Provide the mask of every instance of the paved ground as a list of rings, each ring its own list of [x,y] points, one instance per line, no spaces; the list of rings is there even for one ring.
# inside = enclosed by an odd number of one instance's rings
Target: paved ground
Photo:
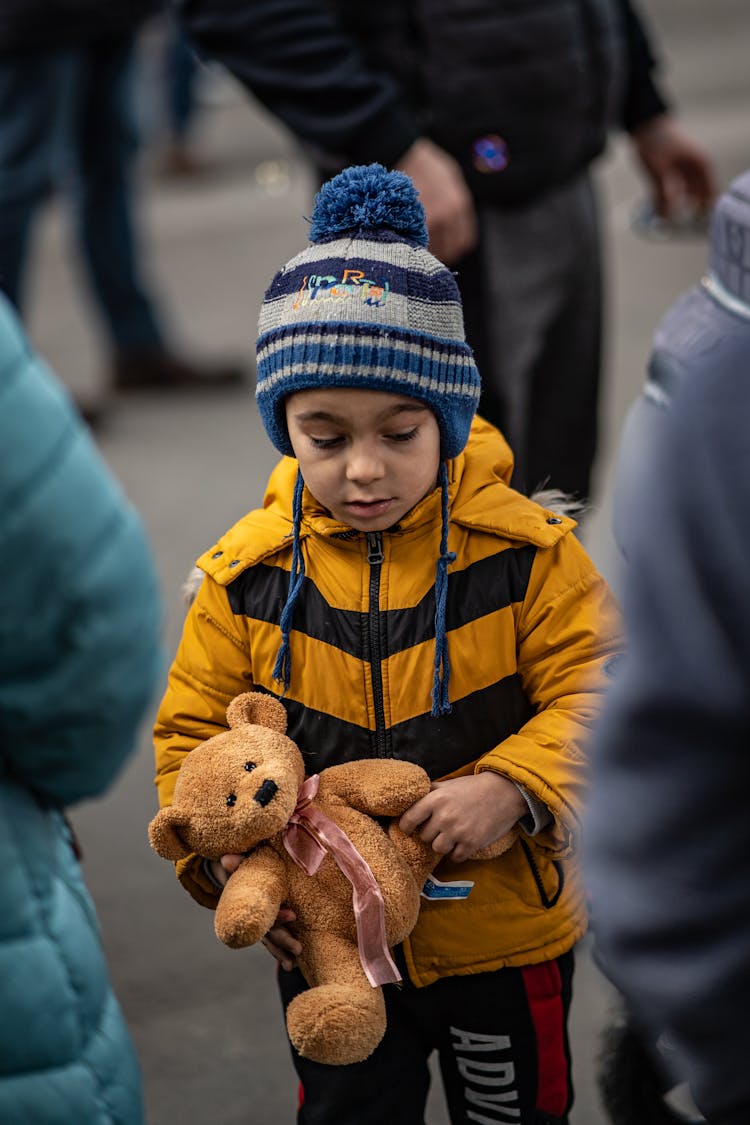
[[[107,799],[79,808],[73,815],[84,844],[86,873],[98,906],[113,976],[142,1058],[150,1125],[282,1125],[293,1120],[295,1085],[278,1011],[271,963],[263,950],[230,953],[214,939],[210,918],[177,887],[167,866],[149,851],[144,828],[156,808],[147,725],[136,757]],[[216,175],[187,188],[159,183],[144,165],[142,211],[153,271],[180,345],[199,354],[229,353],[251,361],[257,310],[265,284],[278,265],[305,243],[310,183],[290,141],[231,86],[220,84],[202,115],[201,132],[219,164]],[[248,390],[215,397],[117,401],[100,436],[101,448],[141,511],[152,535],[167,601],[167,650],[173,653],[183,618],[179,587],[194,558],[240,514],[259,500],[273,456],[262,431]],[[601,168],[602,196],[609,234],[610,350],[597,504],[586,531],[587,545],[602,569],[615,580],[610,524],[609,491],[614,452],[625,409],[638,392],[653,328],[674,297],[700,275],[705,256],[701,243],[645,243],[629,230],[629,216],[642,191],[623,145],[615,144]],[[687,125],[714,153],[722,185],[750,163],[747,128],[748,94],[747,48],[750,17],[744,0],[643,0],[670,57],[669,79]],[[68,384],[79,393],[95,393],[103,384],[104,354],[92,311],[83,297],[63,215],[52,206],[39,233],[30,321],[33,338]],[[578,1098],[573,1125],[598,1125],[603,1121],[592,1078],[596,1041],[610,995],[582,949],[573,1023]],[[437,1089],[427,1114],[430,1125],[446,1125]]]

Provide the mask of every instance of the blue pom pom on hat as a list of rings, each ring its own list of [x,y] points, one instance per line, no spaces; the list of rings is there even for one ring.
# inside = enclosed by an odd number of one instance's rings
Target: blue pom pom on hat
[[[412,182],[405,174],[376,164],[350,167],[323,185],[316,197],[310,227],[311,244],[279,270],[267,290],[258,321],[256,401],[271,443],[283,454],[293,455],[286,425],[284,400],[296,391],[323,386],[341,386],[377,389],[420,399],[432,409],[440,427],[442,457],[455,458],[465,446],[480,394],[480,377],[465,337],[460,295],[452,272],[428,251],[424,211]]]
[[[388,228],[426,247],[428,243],[428,237],[425,214],[412,181],[405,173],[389,172],[379,163],[365,166],[352,166],[322,186],[316,197],[310,232],[310,242],[318,243],[343,232]]]

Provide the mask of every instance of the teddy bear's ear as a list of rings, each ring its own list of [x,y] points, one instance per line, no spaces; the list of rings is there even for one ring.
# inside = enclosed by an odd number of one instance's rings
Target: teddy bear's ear
[[[158,854],[166,859],[175,861],[186,857],[191,854],[192,849],[186,845],[179,834],[178,830],[185,822],[184,818],[175,808],[170,806],[160,810],[149,825],[148,831],[151,845]]]
[[[237,696],[229,705],[227,709],[227,718],[229,726],[233,728],[245,724],[260,725],[284,734],[287,728],[287,713],[282,703],[271,695],[247,692]]]

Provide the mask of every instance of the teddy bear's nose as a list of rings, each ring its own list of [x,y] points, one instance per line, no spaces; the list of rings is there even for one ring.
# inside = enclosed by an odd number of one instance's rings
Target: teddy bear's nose
[[[261,807],[265,807],[274,797],[278,790],[278,785],[272,780],[266,779],[255,794],[254,799]]]

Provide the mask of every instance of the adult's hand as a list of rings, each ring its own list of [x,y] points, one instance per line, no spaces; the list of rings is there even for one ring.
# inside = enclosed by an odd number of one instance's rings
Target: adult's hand
[[[407,151],[395,166],[410,176],[418,192],[425,211],[429,236],[429,250],[448,266],[453,265],[475,247],[478,235],[476,213],[472,197],[459,165],[448,153],[426,138],[419,138]]]
[[[671,115],[665,113],[657,116],[633,131],[631,138],[638,161],[653,187],[655,209],[663,219],[676,219],[684,209],[705,214],[712,204],[717,192],[716,176],[711,160],[706,152]]]

